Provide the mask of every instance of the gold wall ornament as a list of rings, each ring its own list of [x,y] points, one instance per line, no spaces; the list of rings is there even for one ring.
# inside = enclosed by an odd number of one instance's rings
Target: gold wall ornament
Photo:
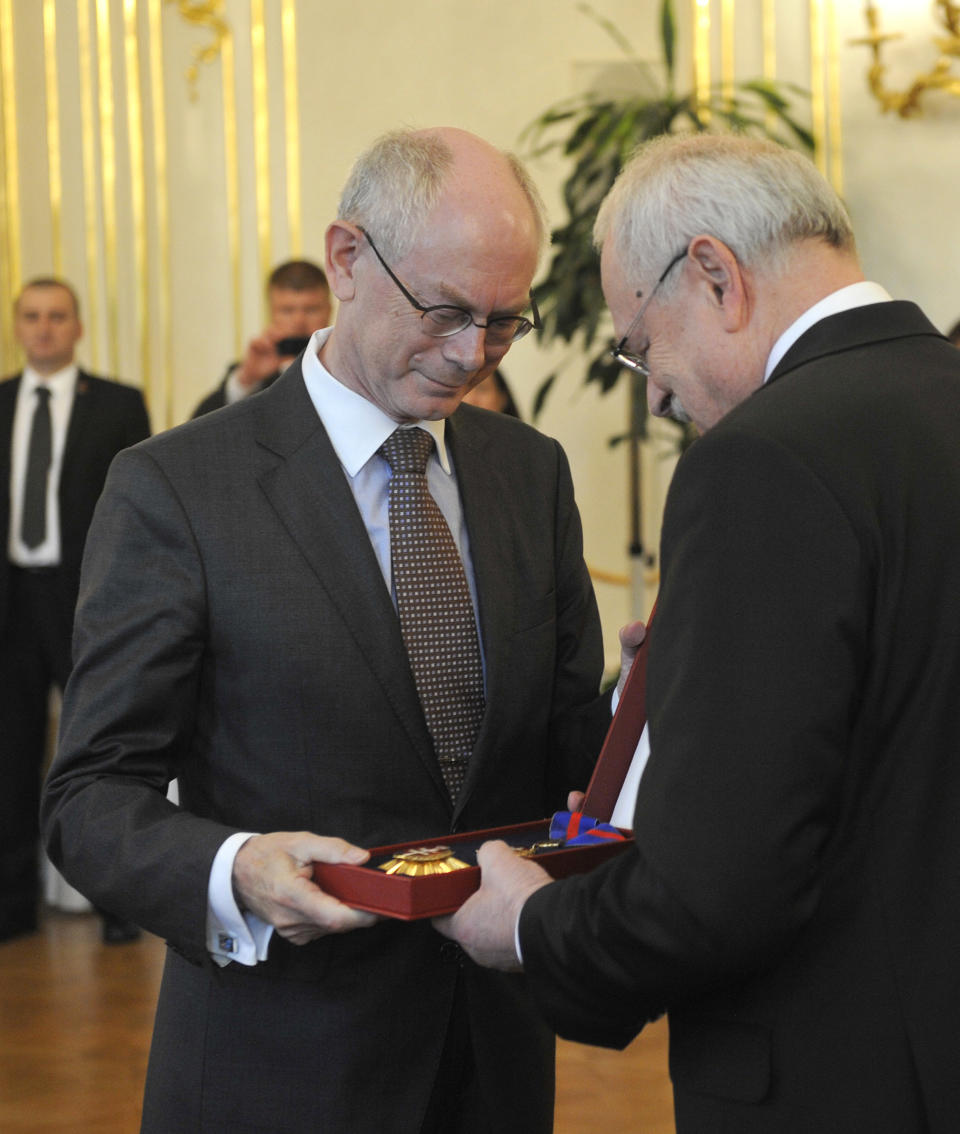
[[[224,16],[224,0],[164,0],[168,4],[174,3],[181,17],[191,23],[210,29],[214,36],[213,42],[194,50],[193,61],[186,72],[191,98],[197,98],[197,83],[201,66],[221,58],[221,76],[227,236],[232,284],[232,297],[234,316],[234,350],[238,357],[243,354],[241,249],[240,241],[240,173],[236,100],[236,81],[233,34]]]
[[[187,69],[186,74],[192,97],[196,97],[200,68],[206,63],[212,62],[220,55],[225,40],[229,39],[230,29],[224,17],[224,0],[166,0],[167,3],[175,3],[179,13],[185,20],[196,25],[209,28],[215,37],[212,42],[194,49],[193,60]]]
[[[868,46],[873,60],[868,72],[869,89],[879,102],[884,113],[893,109],[902,119],[921,113],[921,100],[928,92],[939,91],[960,97],[960,76],[953,67],[960,54],[960,5],[949,0],[935,0],[936,13],[946,36],[934,35],[932,41],[940,53],[931,70],[917,75],[910,86],[900,91],[894,90],[887,86],[885,78],[888,67],[883,61],[883,54],[886,44],[903,37],[902,33],[881,32],[879,11],[873,3],[868,2],[865,13],[869,34],[865,37],[849,41],[854,45]]]

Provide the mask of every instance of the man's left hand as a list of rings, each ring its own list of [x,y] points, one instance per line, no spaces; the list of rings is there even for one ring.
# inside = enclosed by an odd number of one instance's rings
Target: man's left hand
[[[480,889],[470,897],[455,915],[434,919],[433,924],[440,932],[456,941],[474,961],[486,967],[516,972],[522,968],[515,946],[515,932],[521,909],[530,894],[553,881],[547,872],[530,860],[522,858],[502,841],[492,841],[484,844],[477,854],[482,873]]]

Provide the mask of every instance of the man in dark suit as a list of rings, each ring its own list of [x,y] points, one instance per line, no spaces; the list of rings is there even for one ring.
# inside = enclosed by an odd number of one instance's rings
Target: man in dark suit
[[[263,331],[249,342],[243,359],[230,363],[218,386],[200,401],[192,416],[197,417],[249,396],[268,387],[301,351],[310,335],[330,323],[331,303],[329,287],[325,274],[319,266],[307,260],[291,260],[278,265],[269,275],[266,292],[269,320]]]
[[[642,150],[618,181],[597,219],[603,281],[624,364],[646,375],[651,412],[691,420],[705,433],[681,460],[668,496],[662,536],[662,583],[648,648],[649,758],[637,791],[633,850],[585,877],[550,885],[540,870],[491,844],[481,851],[485,885],[447,927],[475,958],[516,968],[515,929],[524,968],[543,1014],[561,1034],[580,1041],[623,1047],[650,1018],[669,1011],[677,1132],[949,1134],[960,1116],[956,1047],[960,1002],[960,697],[960,358],[916,307],[863,280],[848,220],[836,196],[806,159],[767,143],[716,137],[665,140]]]
[[[63,688],[70,670],[70,638],[86,533],[111,460],[120,450],[149,436],[148,414],[139,390],[87,374],[74,364],[75,346],[83,333],[75,293],[66,283],[45,277],[27,284],[17,299],[14,312],[15,334],[27,358],[24,372],[0,383],[0,474],[8,488],[0,497],[0,527],[7,541],[0,571],[0,718],[4,754],[0,814],[0,940],[36,929],[38,904],[37,819],[41,770],[45,752],[51,687]],[[30,470],[35,428],[39,445],[34,477]],[[110,934],[120,927],[110,921]]]
[[[425,922],[403,924],[349,909],[312,883],[313,862],[365,862],[368,848],[542,817],[585,783],[609,717],[609,702],[598,698],[602,646],[567,462],[558,444],[516,420],[459,404],[529,328],[529,291],[544,227],[535,191],[519,164],[470,134],[444,129],[387,136],[359,159],[327,236],[327,273],[339,304],[336,327],[316,333],[302,356],[264,393],[137,446],[114,465],[95,520],[78,609],[77,665],[65,698],[60,750],[45,790],[44,823],[49,853],[79,889],[119,910],[170,942],[145,1091],[143,1129],[348,1134],[547,1132],[552,1126],[553,1039],[530,1005],[522,977],[483,972]],[[392,471],[385,452],[404,436],[435,445],[425,476],[441,518],[431,530],[455,544],[456,565],[434,553],[421,574],[425,584],[445,573],[442,593],[427,585],[435,623],[448,615],[455,590],[467,596],[465,632],[480,651],[464,669],[480,677],[480,719],[453,752],[426,683],[420,699],[422,651],[407,648],[407,613],[399,618],[391,595],[408,597],[391,543]],[[477,684],[450,666],[440,676],[453,713],[477,709]],[[183,809],[166,800],[166,784],[177,777]]]

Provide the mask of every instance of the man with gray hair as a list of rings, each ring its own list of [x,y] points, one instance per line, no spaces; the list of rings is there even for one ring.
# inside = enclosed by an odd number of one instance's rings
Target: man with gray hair
[[[552,1126],[553,1036],[533,1010],[522,978],[480,970],[426,921],[405,924],[349,908],[313,883],[314,863],[364,864],[371,848],[529,820],[564,804],[568,790],[585,785],[609,718],[609,702],[596,697],[603,663],[599,627],[566,458],[557,444],[515,420],[459,404],[534,324],[529,293],[545,228],[536,194],[513,160],[459,129],[389,135],[360,158],[326,238],[326,273],[339,304],[336,326],[315,333],[300,358],[264,392],[139,445],[115,463],[91,532],[78,612],[75,673],[66,693],[60,749],[46,788],[43,819],[49,852],[75,886],[169,941],[145,1092],[143,1131],[273,1131],[334,1134],[546,1133]],[[178,778],[181,808],[166,800],[166,785]]]
[[[960,358],[917,308],[863,279],[848,221],[836,196],[806,159],[774,145],[742,138],[663,139],[641,150],[622,174],[597,219],[604,291],[620,338],[613,352],[623,365],[646,376],[650,411],[694,422],[702,434],[679,463],[663,517],[661,590],[648,644],[649,757],[636,793],[633,848],[589,875],[556,883],[494,842],[480,849],[484,885],[443,928],[484,964],[525,971],[542,1013],[562,1036],[621,1048],[650,1020],[668,1011],[677,1132],[943,1134],[956,1130],[960,1104],[956,1043],[960,1004],[960,759]]]

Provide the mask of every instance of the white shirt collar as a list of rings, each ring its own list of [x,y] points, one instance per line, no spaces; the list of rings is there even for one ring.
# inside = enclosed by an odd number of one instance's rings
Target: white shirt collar
[[[354,477],[383,443],[398,427],[398,423],[363,396],[348,388],[325,368],[319,358],[319,351],[333,329],[327,328],[315,331],[302,357],[302,371],[307,390],[342,465],[350,477]],[[451,472],[445,441],[445,420],[423,420],[414,424],[434,436],[439,463],[446,474]]]
[[[783,332],[774,345],[768,357],[764,375],[764,384],[789,349],[805,331],[826,317],[847,310],[880,302],[889,302],[892,298],[881,285],[868,281],[861,281],[835,291],[813,305]]]
[[[78,368],[74,362],[48,376],[42,376],[28,364],[24,367],[22,381],[23,391],[28,394],[41,385],[48,387],[54,395],[62,394],[68,392],[75,383],[78,373]]]

